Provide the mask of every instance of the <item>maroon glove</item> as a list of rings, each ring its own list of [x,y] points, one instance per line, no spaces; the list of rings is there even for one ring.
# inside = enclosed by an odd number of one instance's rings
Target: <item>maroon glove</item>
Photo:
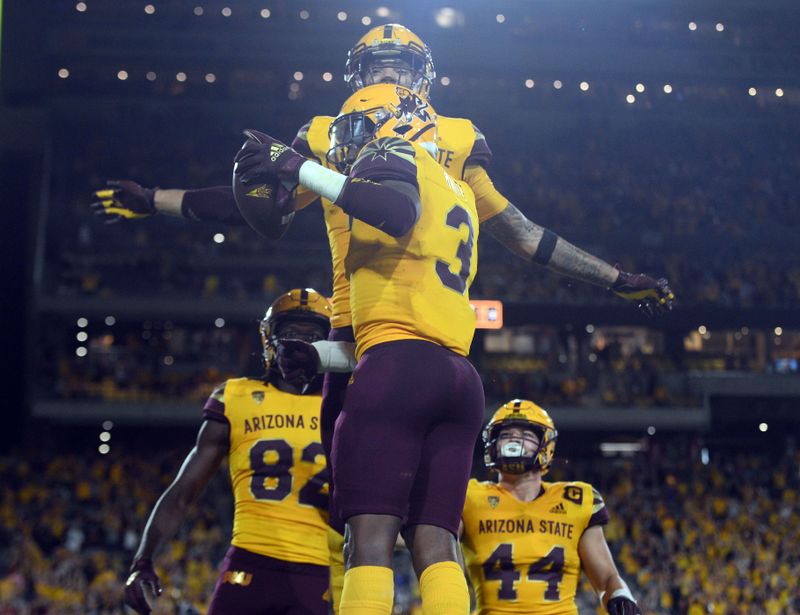
[[[154,598],[158,596],[162,593],[160,582],[150,559],[143,558],[134,561],[130,574],[126,582],[124,594],[124,600],[125,604],[133,609],[138,613],[142,615],[149,615],[152,610],[145,594],[145,588],[148,588]]]
[[[108,188],[95,191],[92,198],[98,199],[90,205],[96,215],[102,218],[106,224],[118,222],[123,219],[137,219],[151,216],[156,213],[154,198],[155,189],[144,188],[137,183],[129,180],[112,180],[107,182]]]
[[[616,268],[620,270],[619,277],[611,287],[612,292],[624,299],[636,302],[638,307],[650,316],[670,311],[675,297],[669,286],[666,278],[657,278],[644,274],[633,274],[622,271],[617,264]]]
[[[609,615],[641,615],[641,611],[636,602],[633,601],[626,597],[619,596],[608,601],[606,609]]]
[[[292,186],[298,184],[299,168],[307,159],[290,147],[268,135],[252,129],[248,129],[243,132],[249,138],[234,158],[235,165],[234,172],[240,179],[243,184],[268,183],[276,178]]]
[[[320,360],[319,353],[313,345],[304,341],[293,339],[279,339],[277,346],[276,361],[282,376],[285,381],[298,388],[308,385],[318,374],[318,368]]]

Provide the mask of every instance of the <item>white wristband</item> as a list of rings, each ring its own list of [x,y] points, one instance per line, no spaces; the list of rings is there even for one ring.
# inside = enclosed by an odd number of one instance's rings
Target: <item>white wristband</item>
[[[338,341],[323,341],[312,342],[319,355],[320,359],[320,364],[317,369],[319,373],[331,372],[346,373],[352,372],[355,368],[357,362],[355,356],[355,343]]]
[[[333,202],[337,200],[346,182],[347,176],[341,174],[325,167],[314,161],[308,160],[302,164],[299,170],[299,183],[313,192]]]
[[[154,204],[157,211],[170,216],[182,217],[182,201],[186,190],[176,189],[156,189],[154,195]]]

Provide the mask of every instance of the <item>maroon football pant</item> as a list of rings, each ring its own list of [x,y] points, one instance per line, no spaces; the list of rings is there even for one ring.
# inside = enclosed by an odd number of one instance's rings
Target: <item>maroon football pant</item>
[[[347,390],[343,409],[336,423],[332,456],[336,506],[343,520],[358,514],[389,514],[402,518],[407,525],[428,524],[444,528],[456,535],[463,508],[475,441],[483,423],[484,395],[481,380],[470,362],[464,357],[435,344],[417,340],[402,340],[377,345],[367,350],[359,361]]]
[[[329,568],[325,566],[287,562],[254,553],[231,545],[222,563],[220,573],[208,610],[208,615],[328,615],[329,606],[326,595],[329,585]]]

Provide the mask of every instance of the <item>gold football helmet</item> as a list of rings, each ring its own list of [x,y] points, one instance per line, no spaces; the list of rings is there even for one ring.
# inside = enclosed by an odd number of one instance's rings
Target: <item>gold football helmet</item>
[[[430,50],[420,38],[409,29],[399,24],[387,24],[372,28],[358,40],[354,47],[348,53],[345,71],[345,81],[355,91],[372,84],[384,82],[384,78],[391,78],[393,83],[406,86],[424,98],[428,98],[431,85],[436,76]],[[394,77],[384,77],[384,71],[386,68],[394,70]]]
[[[329,163],[345,174],[355,160],[362,147],[371,141],[383,137],[397,137],[421,144],[435,159],[437,155],[437,131],[436,126],[437,116],[432,106],[411,89],[393,84],[377,84],[365,88],[351,95],[345,102],[338,117],[332,122],[329,131],[331,146],[326,156]]]
[[[320,324],[324,331],[324,338],[305,339],[302,335],[291,334],[287,337],[311,342],[326,338],[330,328],[330,319],[332,315],[332,308],[328,299],[313,289],[293,289],[279,296],[270,306],[260,323],[260,329],[263,351],[263,357],[268,371],[275,368],[275,358],[279,339],[284,336],[279,335],[281,326],[292,322],[310,322]]]
[[[552,462],[558,433],[552,419],[546,411],[531,401],[516,399],[506,403],[497,410],[483,430],[484,454],[484,462],[487,468],[493,468],[505,473],[519,474],[538,469],[545,474]],[[521,447],[509,452],[514,454],[503,454],[497,451],[497,439],[503,428],[517,426],[535,432],[539,440],[538,448],[534,456],[523,456]]]

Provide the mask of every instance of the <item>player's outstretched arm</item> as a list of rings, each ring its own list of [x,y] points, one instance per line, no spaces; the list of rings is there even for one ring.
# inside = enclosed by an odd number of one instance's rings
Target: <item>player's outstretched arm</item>
[[[586,529],[579,542],[578,549],[582,566],[593,587],[598,594],[604,607],[610,615],[641,615],[641,612],[626,584],[619,574],[605,539],[602,526],[596,525]]]
[[[160,214],[200,221],[220,222],[231,225],[241,225],[245,222],[236,206],[231,186],[219,186],[203,188],[195,190],[146,188],[131,180],[109,180],[106,188],[94,191],[91,206],[93,212],[107,224],[115,223],[124,220],[140,219]]]
[[[419,217],[420,201],[418,187],[390,171],[379,180],[341,174],[305,157],[273,137],[250,129],[246,134],[253,136],[236,155],[234,172],[245,186],[268,182],[276,179],[289,184],[300,184],[311,192],[327,199],[342,209],[345,213],[395,237],[402,237],[413,227]]]
[[[501,212],[482,223],[482,227],[506,248],[525,259],[546,267],[553,271],[579,280],[607,288],[622,298],[635,302],[642,310],[651,315],[661,311],[671,309],[674,296],[665,278],[657,278],[644,274],[630,274],[588,253],[565,240],[549,230],[534,223],[509,202]]]
[[[148,520],[125,587],[125,603],[139,613],[147,615],[151,611],[145,592],[146,588],[155,597],[161,593],[160,583],[153,567],[153,558],[160,547],[173,536],[184,520],[189,507],[199,496],[219,467],[229,448],[229,428],[227,424],[207,419],[200,428],[195,446],[187,456],[176,478],[158,500]]]

